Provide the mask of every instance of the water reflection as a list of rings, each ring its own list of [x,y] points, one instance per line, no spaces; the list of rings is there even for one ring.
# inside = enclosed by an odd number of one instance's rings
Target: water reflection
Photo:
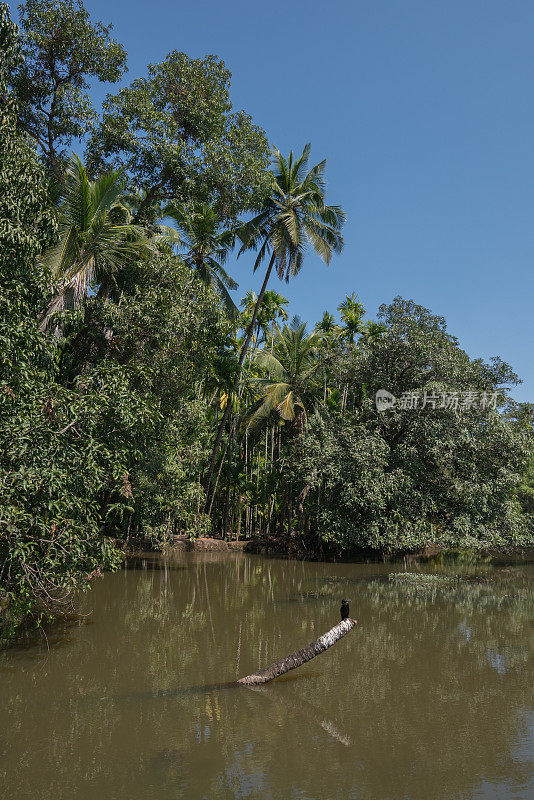
[[[444,573],[447,579],[389,577],[389,566],[288,562],[238,554],[185,554],[176,561],[144,560],[128,571],[106,577],[86,600],[91,615],[84,625],[68,629],[64,641],[0,655],[0,779],[8,798],[135,798],[261,798],[368,799],[510,798],[534,796],[533,765],[534,567],[470,567]],[[234,680],[308,643],[338,620],[340,597],[351,596],[351,614],[359,620],[358,629],[299,671],[260,689],[189,689]]]

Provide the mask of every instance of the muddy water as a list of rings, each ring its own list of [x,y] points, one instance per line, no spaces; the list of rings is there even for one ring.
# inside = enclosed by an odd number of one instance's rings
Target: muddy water
[[[290,562],[243,555],[187,554],[169,562],[149,557],[99,581],[84,602],[87,617],[35,644],[0,654],[0,797],[12,800],[145,800],[149,798],[276,798],[280,800],[430,800],[534,798],[534,566],[428,569],[430,577],[389,577],[403,566]],[[353,632],[306,666],[259,690],[202,688],[207,684],[233,680],[269,663],[309,642],[337,622],[340,598],[351,598],[351,615],[360,621]]]

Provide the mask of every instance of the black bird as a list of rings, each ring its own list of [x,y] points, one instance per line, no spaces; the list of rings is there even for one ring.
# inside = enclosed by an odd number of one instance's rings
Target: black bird
[[[342,621],[348,618],[349,616],[349,600],[345,599],[342,599],[340,610],[341,615],[341,619]]]

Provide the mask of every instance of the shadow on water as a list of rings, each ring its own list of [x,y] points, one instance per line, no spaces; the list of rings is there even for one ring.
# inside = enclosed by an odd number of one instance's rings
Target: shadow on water
[[[302,699],[296,700],[284,689],[286,684],[293,684],[299,680],[312,678],[323,674],[309,672],[305,674],[293,676],[287,675],[280,677],[267,686],[238,686],[234,683],[230,684],[216,684],[212,686],[191,687],[182,694],[188,694],[198,692],[210,692],[233,688],[241,688],[243,692],[252,693],[255,697],[260,696],[278,711],[285,715],[289,712],[294,716],[304,718],[307,725],[313,724],[331,739],[346,747],[350,747],[352,741],[349,733],[324,710],[313,703]],[[148,765],[151,770],[165,772],[180,765],[184,759],[184,749],[177,747],[165,747],[148,758]],[[165,692],[164,697],[172,696],[177,697],[176,693],[172,692],[171,696]],[[150,697],[159,698],[161,694],[153,693]],[[258,709],[259,713],[264,713],[262,709]]]
[[[75,641],[79,635],[79,630],[92,625],[94,621],[91,614],[72,613],[62,618],[51,621],[44,621],[38,626],[29,626],[19,631],[17,635],[9,639],[0,640],[0,664],[2,659],[2,654],[10,653],[13,658],[40,659],[52,650],[67,647]]]
[[[127,555],[124,560],[122,566],[123,570],[132,571],[138,570],[145,571],[149,570],[154,571],[186,571],[187,567],[173,558],[164,558],[158,553],[148,553],[139,553]]]
[[[221,691],[233,689],[265,689],[268,687],[253,687],[242,684],[235,681],[190,686],[173,689],[165,689],[143,692],[139,692],[126,695],[120,695],[113,697],[102,697],[101,700],[125,702],[148,700],[167,699],[182,697],[190,695],[208,693],[214,691]],[[270,682],[270,686],[278,684],[292,683],[310,680],[314,678],[324,676],[322,672],[314,672],[307,670],[297,674],[286,674],[279,677]]]

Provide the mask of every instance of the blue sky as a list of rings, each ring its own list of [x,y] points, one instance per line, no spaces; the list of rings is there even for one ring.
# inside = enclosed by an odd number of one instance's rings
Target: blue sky
[[[374,318],[379,305],[401,294],[446,317],[449,329],[473,358],[498,355],[510,363],[525,382],[513,392],[517,399],[534,401],[533,336],[531,318],[534,277],[534,205],[533,154],[534,130],[534,4],[525,0],[507,3],[490,0],[426,0],[320,3],[313,0],[263,4],[233,0],[180,3],[156,0],[123,4],[85,0],[93,16],[114,24],[114,34],[125,46],[129,55],[127,82],[145,73],[146,63],[160,61],[173,48],[195,57],[215,52],[233,72],[232,97],[236,107],[248,110],[282,152],[312,142],[312,162],[328,157],[328,200],[343,205],[347,214],[345,252],[327,267],[311,256],[299,277],[289,286],[276,286],[291,299],[291,312],[315,322],[326,308],[333,312],[346,293],[356,292]],[[245,256],[229,269],[240,284],[239,295],[259,284],[259,276],[251,276],[251,258]]]

